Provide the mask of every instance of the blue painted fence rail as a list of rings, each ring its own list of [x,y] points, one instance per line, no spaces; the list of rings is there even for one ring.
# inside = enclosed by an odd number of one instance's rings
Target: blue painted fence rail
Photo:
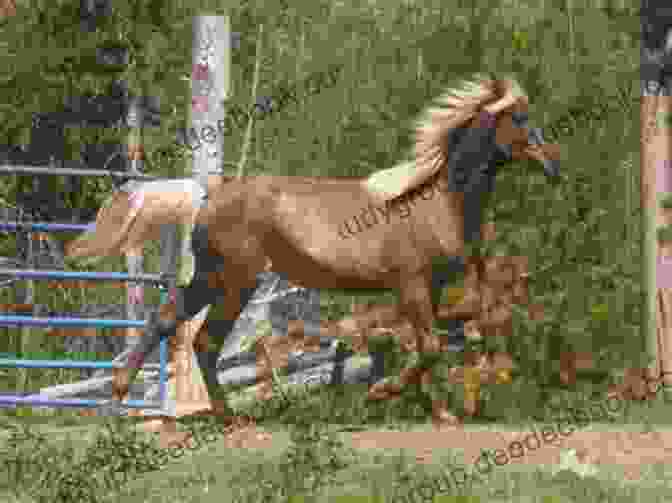
[[[40,318],[35,317],[18,315],[0,315],[0,326],[7,326],[11,327],[22,326],[45,327],[55,326],[60,327],[87,327],[110,328],[146,328],[146,321],[142,320],[131,320],[109,319],[87,318],[48,317]]]
[[[0,222],[0,231],[14,231],[18,230],[40,232],[78,232],[91,231],[95,230],[95,223],[89,224],[64,224],[40,222]]]
[[[21,368],[50,368],[54,369],[58,368],[69,369],[110,369],[117,368],[109,361],[94,361],[72,360],[40,360],[18,359],[0,359],[0,368],[6,367]]]
[[[65,399],[61,399],[41,398],[37,396],[20,397],[9,395],[0,395],[0,407],[24,406],[61,407],[73,407],[77,408],[84,407],[94,408],[109,402],[109,400]],[[128,408],[153,409],[153,408],[160,409],[163,407],[162,403],[156,403],[143,400],[129,400],[122,405]]]
[[[152,274],[130,275],[126,273],[108,272],[93,272],[71,271],[47,270],[33,270],[11,269],[0,268],[0,276],[11,276],[18,279],[31,279],[38,280],[42,279],[59,280],[82,280],[105,281],[122,281],[163,284],[167,281],[158,274]]]

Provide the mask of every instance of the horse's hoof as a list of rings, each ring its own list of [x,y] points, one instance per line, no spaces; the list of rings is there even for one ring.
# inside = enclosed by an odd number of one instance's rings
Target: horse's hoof
[[[434,426],[438,428],[445,427],[452,427],[454,428],[462,425],[463,421],[458,417],[452,414],[447,411],[440,411],[440,412],[433,414],[433,422]]]
[[[231,428],[243,428],[252,425],[254,422],[252,418],[248,416],[224,416],[219,418],[219,421],[224,424]]]
[[[383,382],[379,382],[374,384],[370,387],[367,395],[369,400],[382,400],[395,397],[401,394],[403,388],[399,384]]]
[[[369,388],[370,391],[378,391],[399,392],[402,388],[401,384],[395,382],[391,382],[391,378],[385,378],[373,383]]]
[[[381,390],[370,390],[367,395],[367,399],[370,401],[379,401],[388,399],[392,398],[396,396],[396,394],[388,392]]]
[[[447,400],[434,400],[432,404],[432,421],[436,427],[447,426],[455,427],[462,423],[461,419],[450,412]]]
[[[163,449],[172,448],[185,448],[189,446],[189,441],[192,437],[191,433],[187,432],[172,432],[161,431],[160,436],[158,442],[159,447]]]

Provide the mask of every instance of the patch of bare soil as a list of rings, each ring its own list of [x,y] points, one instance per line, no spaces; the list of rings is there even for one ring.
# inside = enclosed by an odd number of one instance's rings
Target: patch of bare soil
[[[554,441],[545,443],[538,432],[539,443],[530,438],[532,432],[517,432],[471,431],[461,428],[447,428],[441,430],[426,432],[405,432],[383,431],[358,432],[352,434],[352,446],[359,449],[407,449],[415,451],[417,461],[421,463],[430,463],[433,451],[444,454],[448,448],[462,449],[464,453],[463,460],[468,467],[472,467],[481,454],[481,449],[499,449],[507,453],[508,463],[521,463],[529,465],[553,465],[561,462],[560,455],[563,449],[574,449],[579,462],[598,466],[603,465],[617,465],[623,468],[627,479],[635,480],[641,477],[641,467],[657,463],[672,463],[672,431],[659,432],[575,431],[564,437],[557,435]],[[499,464],[504,465],[503,457]]]
[[[481,455],[483,449],[498,450],[507,456],[497,458],[500,465],[509,464],[542,465],[551,466],[561,463],[560,453],[565,449],[574,449],[579,463],[622,467],[627,480],[638,480],[641,476],[641,467],[658,463],[672,463],[672,431],[637,432],[627,431],[572,431],[566,436],[558,435],[547,435],[545,440],[538,430],[536,441],[531,431],[503,431],[471,430],[460,427],[446,427],[430,431],[403,432],[399,431],[367,431],[351,433],[346,444],[356,449],[404,449],[414,453],[417,463],[431,463],[433,453],[444,455],[448,449],[463,449],[463,460],[467,467],[472,467]],[[273,435],[257,427],[253,422],[232,426],[226,434],[223,442],[225,447],[260,449],[273,446]]]
[[[225,420],[228,424],[224,430],[223,443],[227,448],[233,447],[246,448],[258,448],[267,446],[271,439],[270,433],[265,432],[256,427],[254,420],[250,418],[235,416],[237,417],[226,417]],[[150,423],[142,423],[138,426],[138,430],[158,434],[158,445],[162,448],[172,448],[193,446],[193,439],[191,433],[184,431],[178,431],[174,421],[165,421],[157,420]]]

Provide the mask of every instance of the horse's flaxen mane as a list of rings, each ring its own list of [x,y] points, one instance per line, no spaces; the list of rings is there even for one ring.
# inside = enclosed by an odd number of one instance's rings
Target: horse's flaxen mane
[[[374,173],[365,180],[365,187],[373,194],[385,199],[396,198],[419,186],[441,170],[449,156],[449,138],[452,131],[468,123],[481,107],[498,99],[503,80],[480,74],[445,90],[435,101],[437,106],[429,106],[416,122],[414,154],[412,160],[403,162],[394,167]],[[512,78],[505,81],[512,83],[516,93],[525,96],[519,84]]]

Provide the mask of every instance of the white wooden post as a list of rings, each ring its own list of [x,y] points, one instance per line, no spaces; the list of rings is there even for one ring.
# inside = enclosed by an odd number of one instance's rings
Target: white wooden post
[[[224,101],[228,98],[230,90],[230,64],[231,42],[230,21],[228,16],[199,15],[194,18],[191,87],[191,105],[189,131],[195,131],[198,136],[192,158],[187,160],[186,171],[190,163],[192,176],[202,187],[207,188],[208,175],[221,170],[223,161],[223,137],[218,126],[223,123],[225,115]],[[177,389],[178,415],[184,415],[209,407],[209,401],[198,366],[194,365],[193,340],[206,318],[211,307],[207,306],[189,322],[184,324],[177,334],[175,352],[175,360],[177,376]],[[191,225],[179,225],[177,243],[181,244],[181,253],[177,254],[176,279],[178,285],[188,284],[193,274],[193,257],[191,253]],[[199,195],[194,194],[194,205],[200,205]]]

